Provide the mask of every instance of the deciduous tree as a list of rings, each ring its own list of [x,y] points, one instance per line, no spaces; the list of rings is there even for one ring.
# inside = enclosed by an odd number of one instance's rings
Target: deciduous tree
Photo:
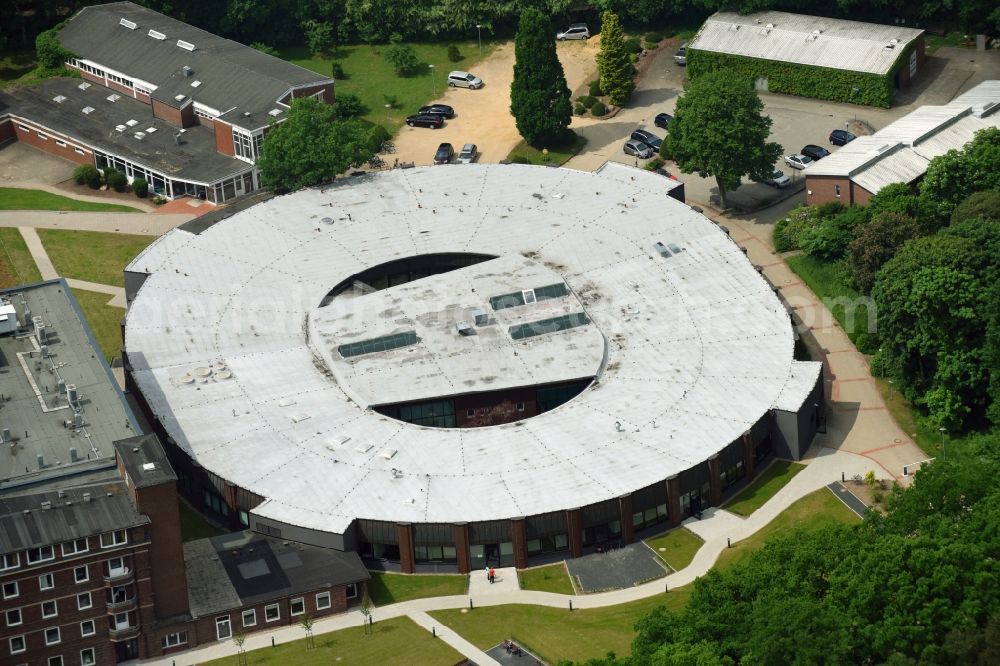
[[[625,35],[617,14],[611,11],[606,11],[602,13],[601,44],[597,57],[597,65],[601,89],[607,95],[614,106],[623,106],[635,88],[634,69],[625,42]]]
[[[522,13],[515,42],[515,60],[513,81],[511,85],[511,110],[519,133],[531,146],[544,147],[565,143],[572,114],[570,95],[562,66],[556,54],[552,25],[548,17],[537,9],[529,8]]]
[[[885,212],[874,217],[864,226],[848,246],[848,260],[854,285],[861,293],[869,294],[874,284],[878,270],[894,256],[903,243],[919,235],[919,230],[916,223],[912,218],[902,214],[891,212]]]
[[[351,165],[367,159],[371,153],[366,128],[356,120],[338,120],[334,107],[311,97],[294,99],[285,122],[273,126],[264,138],[262,155],[257,163],[265,184],[278,192],[285,192],[334,180],[336,174],[344,172]]]
[[[738,188],[744,175],[760,182],[770,177],[782,149],[779,144],[767,141],[772,120],[762,114],[763,104],[749,80],[737,79],[725,72],[709,72],[688,83],[683,95],[678,99],[676,109],[665,144],[667,152],[685,174],[695,172],[704,177],[715,177],[722,206],[726,206],[727,193]]]

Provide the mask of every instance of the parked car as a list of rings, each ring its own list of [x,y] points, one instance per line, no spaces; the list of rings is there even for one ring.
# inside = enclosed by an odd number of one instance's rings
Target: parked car
[[[781,189],[788,186],[791,182],[790,178],[780,170],[775,169],[771,177],[764,182],[769,185],[778,189]]]
[[[785,164],[791,167],[799,170],[804,169],[814,162],[812,159],[802,154],[796,154],[792,155],[788,155],[783,158]]]
[[[440,144],[434,156],[433,161],[434,165],[449,164],[454,156],[454,150],[452,144],[446,142]]]
[[[824,148],[813,144],[809,144],[800,149],[800,154],[804,155],[815,161],[819,160],[826,156],[830,155],[830,152]]]
[[[419,108],[417,115],[440,115],[447,119],[450,119],[454,117],[454,110],[451,106],[443,104],[433,104]]]
[[[673,116],[669,114],[665,113],[660,113],[655,116],[654,121],[654,126],[661,128],[666,129],[672,120]]]
[[[662,139],[659,137],[646,130],[638,129],[633,131],[630,137],[631,139],[643,142],[651,148],[654,152],[658,152],[662,143]]]
[[[578,39],[589,40],[590,34],[587,23],[577,23],[569,26],[566,30],[559,32],[556,36],[557,40]]]
[[[451,87],[461,87],[473,89],[477,89],[483,87],[484,83],[480,78],[470,73],[462,71],[451,71],[448,76],[448,85]]]
[[[462,148],[456,160],[458,164],[470,164],[477,158],[478,153],[476,144],[470,143],[466,143]]]
[[[832,145],[843,146],[852,141],[857,137],[846,130],[835,129],[830,134],[829,141]]]
[[[679,65],[686,65],[686,42],[678,50],[675,54],[674,59],[675,63]]]
[[[444,124],[444,119],[441,115],[423,114],[416,114],[407,117],[405,123],[411,127],[425,127],[433,129],[441,128]]]
[[[652,148],[640,140],[631,139],[626,141],[623,148],[625,154],[643,159],[647,159],[653,156],[654,152]]]

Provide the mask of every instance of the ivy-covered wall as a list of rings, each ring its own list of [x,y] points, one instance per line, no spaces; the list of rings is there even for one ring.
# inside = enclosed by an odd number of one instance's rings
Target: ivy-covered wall
[[[912,43],[902,51],[887,75],[879,75],[790,63],[690,49],[686,50],[688,75],[694,78],[707,71],[722,70],[733,75],[740,75],[752,79],[767,78],[769,92],[888,108],[891,106],[894,76],[899,67],[909,63],[909,54],[916,45]]]

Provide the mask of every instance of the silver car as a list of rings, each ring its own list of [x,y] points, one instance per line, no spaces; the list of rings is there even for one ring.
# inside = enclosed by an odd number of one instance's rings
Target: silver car
[[[459,164],[471,164],[476,158],[478,153],[476,144],[470,143],[466,143],[462,148],[455,161]]]
[[[589,39],[590,35],[588,26],[584,23],[570,25],[566,30],[557,33],[556,39],[560,41],[570,39]]]
[[[626,141],[623,147],[623,150],[626,155],[634,156],[643,159],[647,159],[653,156],[654,152],[652,148],[642,141],[631,139],[633,140]]]
[[[484,84],[480,78],[470,73],[462,71],[451,71],[448,76],[448,85],[451,87],[461,87],[473,89],[481,88]]]
[[[793,168],[801,170],[806,168],[813,163],[813,159],[801,154],[790,155],[784,156],[783,160],[786,165]]]

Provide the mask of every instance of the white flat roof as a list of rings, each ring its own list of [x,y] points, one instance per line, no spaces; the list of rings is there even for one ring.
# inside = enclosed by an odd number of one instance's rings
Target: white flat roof
[[[174,229],[133,261],[128,270],[150,273],[126,315],[126,347],[138,386],[173,440],[203,466],[228,481],[268,499],[253,512],[260,517],[340,533],[356,518],[441,523],[511,518],[586,505],[632,492],[703,462],[742,435],[774,406],[793,404],[796,391],[808,392],[793,357],[793,335],[787,311],[737,246],[716,225],[666,194],[662,177],[637,169],[629,180],[563,169],[517,165],[465,165],[390,171],[275,198],[220,221],[198,235]],[[367,268],[414,255],[464,252],[498,256],[495,278],[457,279],[491,270],[490,262],[372,294],[374,304],[426,286],[432,293],[414,303],[408,316],[418,316],[441,297],[440,311],[476,292],[478,305],[489,302],[477,279],[497,286],[558,275],[573,293],[564,307],[582,305],[590,323],[572,336],[557,332],[538,346],[557,361],[580,342],[585,349],[560,372],[597,374],[597,380],[569,403],[526,421],[472,429],[436,429],[400,422],[365,408],[355,378],[342,385],[332,357],[322,358],[307,321],[333,286]],[[357,363],[373,369],[365,401],[414,376],[399,363],[385,363],[374,355]],[[438,352],[442,371],[478,375],[448,352]],[[447,346],[457,341],[442,332],[426,344]],[[510,372],[519,381],[535,379],[540,370]],[[353,331],[382,331],[378,323],[364,322]],[[680,247],[665,258],[655,244]],[[342,317],[330,330],[349,330]],[[511,356],[482,361],[508,364]]]
[[[708,18],[688,47],[692,49],[835,69],[886,75],[909,43],[921,35],[923,30],[897,26],[836,19],[772,11],[744,15],[731,12],[718,12]]]

